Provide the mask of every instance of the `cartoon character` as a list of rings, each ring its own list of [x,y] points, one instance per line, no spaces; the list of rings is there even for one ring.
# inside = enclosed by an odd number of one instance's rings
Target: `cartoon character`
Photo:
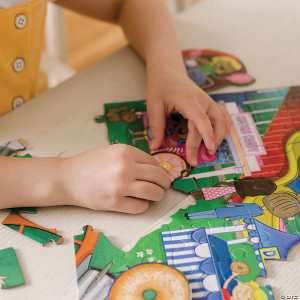
[[[183,52],[184,61],[190,78],[199,86],[206,91],[210,91],[230,84],[241,85],[246,85],[254,82],[255,80],[253,77],[247,74],[244,64],[236,57],[227,53],[211,50],[190,50]]]
[[[134,108],[128,111],[126,109],[128,108],[128,104],[124,104],[117,107],[111,107],[107,108],[106,113],[106,115],[108,119],[108,121],[113,122],[120,122],[122,121],[128,124],[134,123],[136,120],[142,117],[142,115],[137,113]]]
[[[223,182],[219,182],[213,187],[204,187],[199,191],[193,193],[193,195],[197,200],[201,199],[205,199],[207,201],[211,200],[230,194],[230,196],[222,202],[225,204],[234,197],[238,195],[243,199],[248,196],[252,197],[256,196],[265,195],[270,195],[275,191],[277,187],[275,183],[271,179],[262,177],[252,178],[251,176],[246,178],[239,179],[235,178],[233,183]],[[221,185],[225,185],[227,187],[218,187]]]
[[[172,148],[181,147],[185,142],[186,144],[186,140],[188,133],[187,120],[180,116],[181,115],[174,114],[169,118],[167,119],[168,127],[170,127],[165,130],[165,138],[162,147],[168,147]],[[151,140],[151,135],[149,126],[142,131],[133,132],[130,128],[128,129],[129,133],[133,136],[132,143],[134,145],[135,145],[137,140],[147,140],[145,141]]]
[[[204,56],[199,56],[196,60],[200,67],[201,66],[211,66],[213,67],[213,71],[216,75],[220,75],[229,74],[239,71],[242,69],[242,65],[236,58],[228,56],[221,55],[219,56],[206,56],[202,55]]]
[[[178,147],[182,147],[186,142],[187,137],[188,133],[188,129],[187,120],[185,119],[181,116],[176,114],[172,114],[174,115],[171,115],[172,123],[172,128],[165,131],[165,141],[166,145],[165,146],[172,148]]]
[[[130,129],[128,129],[129,133],[134,136],[134,137],[134,138],[131,139],[133,147],[134,146],[136,145],[136,141],[141,140],[147,140],[145,141],[151,140],[150,128],[147,129],[145,129],[142,131],[134,132]],[[137,136],[136,138],[135,136]]]
[[[266,196],[262,199],[264,200],[262,200],[264,204],[266,209],[272,214],[280,218],[285,218],[289,221],[295,220],[295,216],[294,215],[298,214],[300,210],[300,204],[298,200],[296,198],[289,194],[283,193],[277,193]]]
[[[228,286],[231,281],[232,280],[237,276],[244,276],[249,274],[250,270],[249,266],[245,263],[241,261],[236,261],[231,263],[230,267],[232,271],[232,275],[226,280],[223,286],[222,291],[223,296],[224,300],[255,300],[254,295],[253,297],[254,292],[253,288],[249,285],[245,283],[239,281],[232,291],[232,297],[228,292]]]
[[[238,203],[228,202],[228,205],[233,206],[235,205],[237,207],[218,207],[214,210],[210,210],[197,212],[193,213],[186,213],[185,216],[188,220],[197,219],[220,218],[224,218],[226,222],[227,221],[231,221],[241,219],[254,217],[259,216],[263,214],[263,208],[258,205],[259,204],[251,203]]]

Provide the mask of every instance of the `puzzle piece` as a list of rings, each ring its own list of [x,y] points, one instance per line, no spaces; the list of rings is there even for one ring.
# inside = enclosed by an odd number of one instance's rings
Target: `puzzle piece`
[[[254,250],[265,249],[274,253],[272,255],[266,251],[264,255],[265,257],[281,259],[286,259],[290,248],[300,241],[300,236],[296,234],[292,234],[275,229],[268,226],[262,223],[255,219],[251,218],[243,220],[247,225],[247,229],[250,229],[249,236],[258,238],[253,241],[253,246]]]
[[[4,289],[14,287],[19,285],[24,284],[24,278],[19,265],[14,249],[11,247],[12,248],[8,248],[1,250],[0,251],[0,282],[2,289]]]
[[[45,228],[30,221],[21,216],[20,214],[25,213],[36,213],[38,208],[34,207],[30,207],[26,208],[9,208],[5,210],[10,211],[10,214],[0,223],[3,225],[43,245],[44,245],[51,240],[57,244],[63,243],[63,237],[57,234],[55,229],[51,229]]]
[[[231,84],[238,85],[245,85],[253,83],[256,79],[246,73],[246,69],[243,63],[238,58],[226,53],[209,49],[199,50],[191,50],[183,51],[184,62],[189,76],[199,87],[206,91],[211,91]]]
[[[113,246],[106,238],[103,233],[97,232],[93,232],[92,226],[88,225],[83,227],[83,233],[74,237],[75,259],[78,285],[79,299],[85,299],[85,297],[90,298],[105,299],[115,276],[114,272],[121,269],[115,265],[113,261],[116,256],[122,255],[122,251]],[[105,268],[105,274],[103,274],[102,278],[99,278],[101,273]],[[126,267],[123,271],[127,269]]]
[[[16,139],[18,140],[11,141],[6,143],[0,144],[0,155],[5,156],[15,156],[17,152],[21,150],[25,150],[26,148],[25,141],[24,143],[23,139]]]

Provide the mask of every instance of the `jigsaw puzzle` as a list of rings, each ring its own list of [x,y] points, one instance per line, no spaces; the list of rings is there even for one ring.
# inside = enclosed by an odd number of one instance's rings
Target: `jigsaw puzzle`
[[[275,299],[270,286],[260,286],[256,281],[257,276],[266,276],[265,259],[286,259],[290,248],[300,241],[300,197],[300,87],[281,88],[240,93],[212,95],[215,101],[222,103],[231,114],[233,125],[226,145],[222,144],[218,152],[225,151],[226,160],[219,161],[218,153],[215,157],[209,157],[199,151],[199,165],[192,170],[185,161],[185,139],[187,134],[186,121],[176,113],[168,119],[164,143],[160,151],[151,153],[167,169],[176,171],[177,177],[172,187],[193,195],[197,203],[179,210],[171,217],[172,221],[140,238],[130,251],[126,252],[119,250],[103,237],[91,254],[99,255],[101,248],[102,256],[98,256],[88,268],[98,267],[102,269],[109,264],[109,271],[116,276],[108,290],[108,299],[113,299],[112,291],[117,287],[118,278],[129,277],[140,265],[151,263],[169,266],[179,271],[189,283],[190,299],[227,300],[239,300],[241,294],[252,300]],[[151,138],[147,121],[145,101],[105,104],[105,115],[98,119],[107,123],[110,143],[118,142],[132,145],[150,153],[148,143]],[[139,292],[139,299],[145,299],[143,287],[143,272],[138,272],[136,276],[135,286]],[[116,108],[113,113],[129,112],[133,115],[124,122],[124,117],[112,117],[110,108]],[[156,296],[156,289],[146,287],[151,290],[153,300]]]
[[[10,208],[4,209],[10,212],[8,216],[1,222],[1,224],[43,245],[44,245],[51,240],[57,244],[63,243],[63,237],[57,234],[56,229],[51,229],[45,228],[30,221],[19,214],[24,213],[28,213],[35,214],[39,208],[36,207],[25,207],[21,208]],[[30,158],[32,157],[29,153],[23,156],[19,156],[15,155],[19,150],[26,150],[24,140],[20,139],[0,145],[1,155],[6,156],[12,156],[20,158]]]
[[[0,284],[3,290],[4,289],[14,287],[19,285],[24,284],[24,278],[19,265],[15,252],[13,248],[5,248],[7,249],[0,250]]]

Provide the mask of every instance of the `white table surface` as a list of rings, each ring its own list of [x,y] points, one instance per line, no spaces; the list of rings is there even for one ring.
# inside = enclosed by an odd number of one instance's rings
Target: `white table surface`
[[[27,152],[36,157],[51,156],[68,157],[99,146],[108,144],[106,124],[96,124],[93,119],[95,115],[103,113],[103,103],[145,99],[146,95],[146,75],[144,63],[129,46],[94,64],[62,84],[40,95],[26,104],[0,118],[0,143],[21,137],[27,142]],[[232,92],[281,86],[300,85],[300,75],[299,53],[300,45],[300,0],[206,0],[178,15],[176,22],[181,41],[182,49],[202,48],[219,50],[236,55],[246,64],[249,73],[258,79],[253,85],[243,88],[231,86],[224,89],[219,92]],[[25,285],[8,290],[0,290],[0,299],[77,299],[76,279],[73,244],[72,239],[73,235],[82,233],[81,228],[87,224],[93,225],[95,231],[103,231],[112,243],[121,248],[130,242],[185,199],[188,195],[169,189],[163,201],[151,205],[145,213],[138,215],[132,215],[110,212],[99,212],[77,207],[58,207],[40,208],[36,215],[23,215],[32,221],[49,228],[56,228],[65,239],[63,244],[57,246],[51,243],[43,247],[0,225],[0,249],[14,247],[26,281]],[[297,245],[290,251],[287,262],[267,261],[268,278],[258,279],[261,285],[271,284],[277,296],[298,294],[300,298],[300,246]],[[0,211],[0,220],[4,219],[8,212]]]

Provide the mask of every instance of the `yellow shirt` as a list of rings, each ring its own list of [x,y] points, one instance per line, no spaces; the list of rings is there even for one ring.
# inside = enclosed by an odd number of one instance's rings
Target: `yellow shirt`
[[[19,106],[36,95],[36,85],[40,59],[43,43],[44,26],[45,22],[47,6],[47,0],[33,0],[0,10],[0,115],[2,115],[10,110]]]

